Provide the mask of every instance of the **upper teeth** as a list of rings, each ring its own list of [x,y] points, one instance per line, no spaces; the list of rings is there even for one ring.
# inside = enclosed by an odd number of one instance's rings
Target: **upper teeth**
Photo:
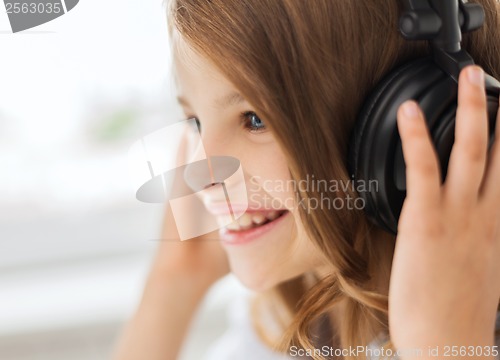
[[[259,225],[263,223],[267,220],[272,220],[276,219],[279,215],[279,211],[271,210],[273,211],[245,213],[240,217],[227,225],[225,224],[232,219],[229,217],[219,217],[219,222],[222,226],[226,225],[225,227],[230,230],[248,229],[255,225]]]

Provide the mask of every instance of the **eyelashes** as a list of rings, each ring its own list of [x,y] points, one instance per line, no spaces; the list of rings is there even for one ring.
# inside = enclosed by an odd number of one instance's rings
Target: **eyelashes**
[[[246,111],[239,114],[240,121],[240,125],[247,131],[253,134],[265,132],[267,128],[263,121],[261,120],[255,112],[251,111]],[[201,134],[202,126],[200,121],[195,115],[187,116],[187,120],[195,120],[198,130]]]
[[[242,124],[246,130],[252,133],[258,133],[262,132],[266,130],[266,127],[263,121],[258,117],[256,113],[251,111],[246,111],[248,112],[245,112],[240,115]]]

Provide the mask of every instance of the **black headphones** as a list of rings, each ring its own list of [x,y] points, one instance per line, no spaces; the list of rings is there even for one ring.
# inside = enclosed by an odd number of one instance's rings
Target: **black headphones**
[[[365,200],[365,212],[372,222],[389,232],[396,234],[399,217],[406,194],[405,167],[401,143],[396,123],[398,107],[405,101],[411,99],[418,102],[426,117],[428,126],[439,158],[444,181],[454,139],[455,117],[457,107],[458,77],[462,68],[475,63],[472,58],[460,45],[463,32],[469,32],[479,28],[484,24],[485,15],[483,7],[478,4],[466,3],[462,0],[401,0],[405,9],[399,21],[399,29],[403,37],[408,40],[428,40],[432,46],[431,55],[403,65],[390,72],[375,88],[362,107],[353,131],[349,151],[349,171],[360,196]],[[500,82],[486,73],[486,90],[487,94],[490,138],[489,144],[490,148],[494,140],[496,114],[499,106]]]

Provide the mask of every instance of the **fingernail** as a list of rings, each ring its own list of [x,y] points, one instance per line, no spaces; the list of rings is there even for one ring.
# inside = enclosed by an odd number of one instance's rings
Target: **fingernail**
[[[483,71],[480,67],[476,66],[471,66],[468,70],[468,78],[471,84],[482,87],[483,85],[484,87],[484,73]]]
[[[419,111],[418,107],[416,103],[412,101],[407,101],[403,106],[403,112],[407,117],[411,117],[413,118],[418,116],[419,115]]]

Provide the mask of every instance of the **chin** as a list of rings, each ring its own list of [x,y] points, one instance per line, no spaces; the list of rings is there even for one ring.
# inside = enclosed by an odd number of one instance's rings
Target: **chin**
[[[248,267],[241,266],[241,263],[237,265],[233,265],[230,260],[231,271],[245,287],[253,291],[258,292],[263,292],[272,288],[279,284],[281,281],[271,275],[274,275],[272,271],[266,271],[265,269],[257,267],[248,268]]]

